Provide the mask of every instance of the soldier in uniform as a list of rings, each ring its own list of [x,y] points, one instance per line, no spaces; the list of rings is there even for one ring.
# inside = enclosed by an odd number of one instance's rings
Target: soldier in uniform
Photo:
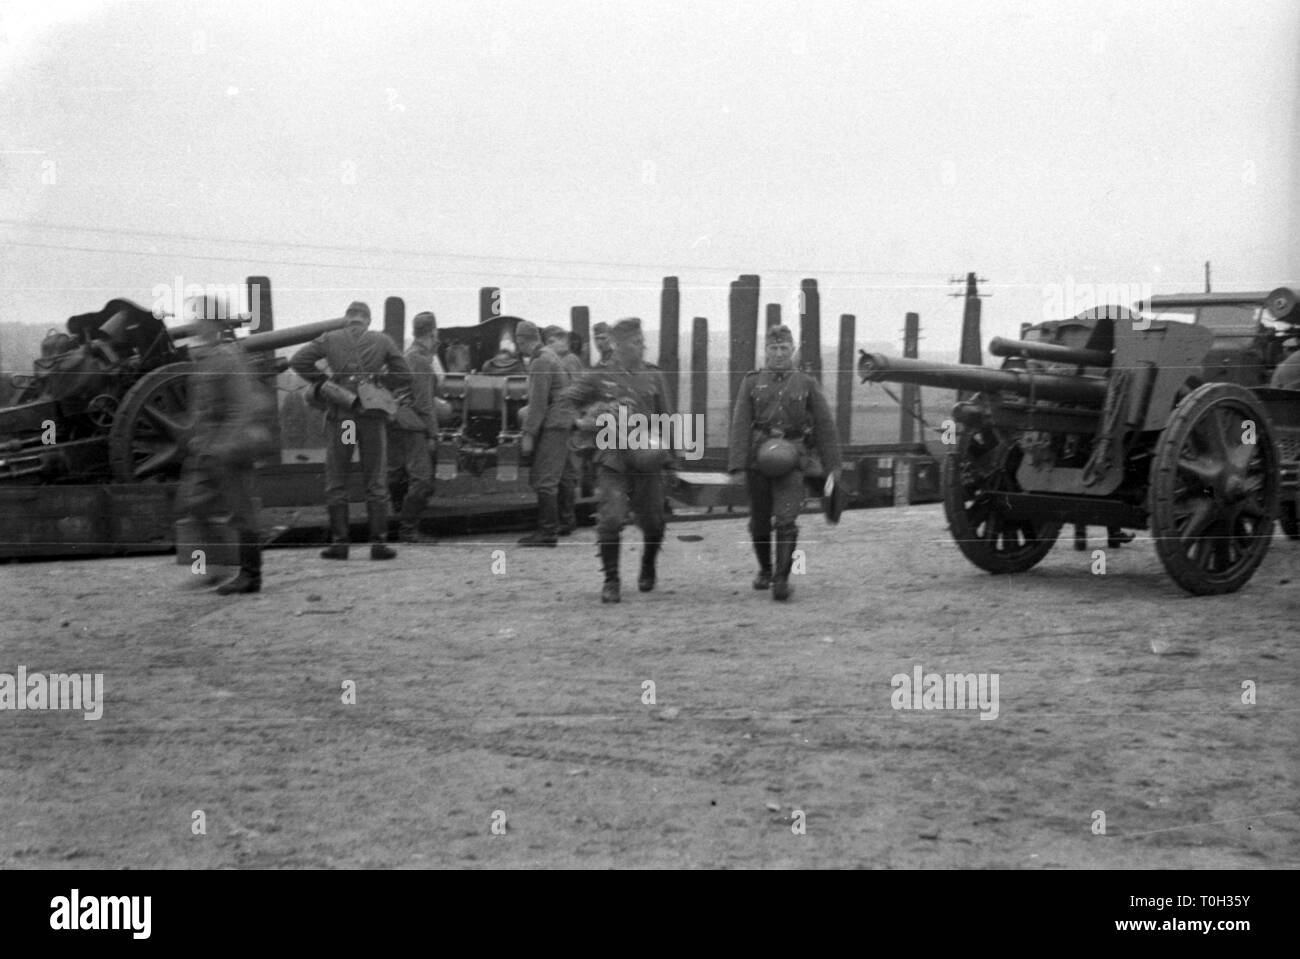
[[[731,423],[728,468],[733,482],[747,484],[751,512],[749,527],[760,570],[752,585],[759,590],[771,588],[774,599],[785,601],[792,591],[788,581],[797,540],[796,519],[805,496],[804,475],[815,449],[828,477],[839,483],[840,451],[835,425],[819,384],[812,376],[793,368],[794,338],[789,328],[779,324],[766,330],[766,368],[747,374],[739,390]],[[774,570],[772,552],[773,528],[775,525],[776,559]]]
[[[557,545],[562,510],[561,493],[567,481],[568,508],[571,514],[573,507],[573,475],[569,443],[570,428],[575,418],[572,408],[561,403],[561,395],[573,380],[573,369],[562,359],[561,350],[567,350],[567,331],[554,325],[544,329],[545,346],[534,344],[529,373],[529,398],[522,427],[521,454],[532,459],[530,483],[538,499],[538,530],[518,540],[520,545],[532,547],[553,547]],[[515,336],[522,349],[533,340],[520,338],[518,329]]]
[[[570,447],[566,466],[558,487],[558,500],[559,516],[558,535],[562,537],[571,535],[577,526],[576,507],[577,486],[583,475],[584,459]],[[559,357],[561,363],[575,379],[585,373],[586,369],[580,357],[580,350],[574,348],[575,335],[568,332],[557,326],[550,326],[542,334],[549,340],[555,336],[554,350]]]
[[[633,451],[617,448],[602,448],[598,443],[593,456],[596,467],[599,505],[597,540],[604,576],[602,603],[618,603],[622,597],[619,570],[621,529],[630,507],[634,511],[645,538],[638,588],[644,593],[653,590],[656,584],[656,560],[664,538],[664,470],[675,467],[669,451]],[[564,402],[572,407],[578,417],[574,424],[588,436],[600,429],[598,413],[615,413],[620,405],[626,407],[629,414],[668,414],[669,395],[662,373],[648,367],[644,360],[645,345],[639,319],[618,320],[609,332],[613,347],[608,366],[585,374],[564,392]]]
[[[404,355],[411,372],[411,389],[400,394],[398,413],[389,425],[388,442],[390,492],[395,489],[394,506],[399,509],[398,539],[407,543],[421,542],[418,523],[432,493],[434,482],[433,458],[438,438],[438,425],[434,402],[437,379],[435,368],[437,341],[436,316],[428,311],[415,315],[412,326],[413,342]]]
[[[329,512],[331,545],[321,553],[322,558],[344,560],[349,556],[349,530],[346,474],[355,447],[359,447],[365,486],[372,560],[387,560],[397,556],[386,544],[389,503],[386,456],[387,430],[384,416],[347,410],[331,403],[326,407],[326,501]],[[311,384],[319,397],[321,387],[327,380],[352,391],[361,379],[374,379],[387,369],[394,387],[405,388],[411,385],[410,369],[396,344],[382,332],[368,330],[372,318],[367,304],[355,300],[347,309],[348,324],[344,329],[331,331],[303,346],[289,361],[292,370]],[[328,375],[316,366],[323,359],[329,367]]]
[[[610,343],[610,325],[604,322],[597,322],[592,328],[593,345],[597,348],[592,357],[592,364],[594,368],[605,368],[612,358],[613,348]]]
[[[197,325],[201,345],[191,349],[195,372],[189,383],[189,405],[193,418],[193,431],[177,497],[178,507],[197,521],[200,543],[211,541],[211,520],[217,513],[228,512],[239,541],[239,574],[216,590],[223,595],[260,592],[261,584],[261,555],[258,522],[254,501],[255,460],[272,448],[269,420],[276,414],[272,392],[252,373],[242,347],[232,342],[221,343],[221,318],[229,315],[220,301],[208,296],[191,301],[189,318]]]

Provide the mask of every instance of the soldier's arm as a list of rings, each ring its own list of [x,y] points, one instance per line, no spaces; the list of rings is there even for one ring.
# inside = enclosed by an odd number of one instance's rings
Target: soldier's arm
[[[728,472],[747,469],[752,438],[753,416],[754,412],[751,393],[752,377],[747,375],[742,381],[733,412],[730,427],[728,463]]]
[[[313,384],[325,381],[328,377],[316,367],[317,362],[327,356],[323,337],[319,337],[302,346],[290,359],[290,369],[308,382]]]
[[[576,414],[580,414],[583,409],[591,405],[612,398],[607,396],[602,375],[598,373],[590,373],[581,377],[576,378],[573,383],[562,391],[560,399],[561,403],[568,407]]]
[[[840,468],[841,464],[841,454],[837,430],[826,399],[819,385],[814,384],[814,388],[809,393],[809,403],[814,422],[816,442],[823,466],[827,473]]]
[[[411,370],[405,358],[392,339],[385,334],[379,333],[383,340],[384,360],[389,374],[388,378],[395,388],[411,387],[412,383],[412,377]]]
[[[671,397],[668,391],[666,378],[661,370],[656,367],[652,370],[656,381],[655,391],[656,395],[655,404],[657,408],[654,412],[670,415],[673,413]],[[682,458],[680,450],[674,448],[671,460],[666,464],[665,468],[674,471],[679,471],[682,467]]]

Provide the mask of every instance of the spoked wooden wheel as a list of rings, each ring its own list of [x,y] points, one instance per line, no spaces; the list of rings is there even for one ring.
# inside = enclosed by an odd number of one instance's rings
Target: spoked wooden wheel
[[[1150,482],[1149,507],[1156,550],[1169,574],[1181,587],[1197,596],[1236,592],[1248,581],[1268,551],[1278,510],[1280,475],[1272,425],[1263,406],[1250,391],[1234,384],[1210,383],[1197,389],[1180,402],[1156,446]]]
[[[989,427],[977,430],[963,430],[959,438],[957,451],[948,456],[944,465],[944,504],[950,530],[961,552],[978,567],[995,574],[1024,572],[1040,562],[1053,547],[1061,528],[1060,522],[1018,517],[1011,513],[1001,493],[1020,491],[1014,476],[1021,453],[1014,440]]]
[[[186,455],[193,423],[188,408],[187,380],[193,371],[193,363],[181,362],[163,366],[148,373],[129,389],[118,406],[109,437],[109,458],[115,483],[178,480]]]

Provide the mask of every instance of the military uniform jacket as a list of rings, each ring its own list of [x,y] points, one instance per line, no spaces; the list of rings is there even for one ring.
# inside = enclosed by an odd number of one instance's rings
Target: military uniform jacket
[[[252,371],[242,348],[235,343],[216,343],[193,350],[195,361],[194,373],[189,384],[189,403],[195,417],[189,451],[199,457],[210,456],[229,462],[245,454],[261,452],[269,439],[269,422],[275,411],[273,395]],[[245,455],[245,459],[251,462],[251,455]]]
[[[529,372],[529,396],[525,421],[521,428],[523,433],[535,436],[543,429],[567,429],[572,425],[575,415],[573,408],[561,403],[562,392],[573,382],[573,372],[556,353],[548,348],[543,348],[533,360]]]
[[[754,465],[757,449],[763,440],[775,436],[787,438],[802,446],[805,453],[800,468],[808,468],[808,451],[816,450],[826,473],[839,468],[841,459],[837,432],[827,403],[816,380],[800,370],[779,371],[764,369],[746,374],[739,391],[731,423],[728,466],[729,471],[746,469]]]
[[[419,343],[413,343],[407,350],[404,357],[410,369],[411,383],[409,390],[403,391],[399,397],[402,406],[409,407],[421,421],[425,434],[431,438],[438,435],[438,425],[433,402],[437,384],[437,377],[434,366],[436,355],[426,351]]]
[[[563,393],[562,401],[575,417],[593,412],[616,412],[618,406],[627,406],[629,413],[654,414],[670,414],[667,385],[660,371],[647,365],[635,370],[626,367],[612,357],[608,365],[578,377]],[[623,472],[627,468],[620,450],[596,448],[593,463]],[[592,441],[583,445],[592,446]]]
[[[329,332],[303,346],[290,360],[290,368],[313,385],[329,378],[347,388],[354,388],[355,380],[360,377],[375,377],[386,369],[390,373],[389,384],[395,388],[411,387],[410,367],[392,339],[380,331],[364,331],[358,338],[348,328]],[[326,412],[327,419],[336,420],[345,414],[338,406],[331,405]],[[328,375],[317,369],[316,364],[321,359],[326,360],[330,371]]]

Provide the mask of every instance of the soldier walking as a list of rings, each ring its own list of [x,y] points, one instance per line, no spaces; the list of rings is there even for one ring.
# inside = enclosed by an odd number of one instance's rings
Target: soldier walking
[[[410,369],[395,343],[380,331],[367,331],[372,318],[367,304],[355,300],[346,311],[347,325],[341,330],[331,331],[303,346],[290,360],[291,369],[311,384],[319,405],[326,406],[326,501],[329,513],[331,545],[320,554],[325,559],[347,560],[349,553],[349,526],[346,475],[355,449],[359,448],[365,486],[372,560],[389,560],[397,555],[386,543],[389,504],[386,455],[387,437],[386,416],[360,410],[356,405],[347,409],[322,398],[321,388],[330,382],[352,393],[387,370],[395,387],[411,386]],[[316,366],[322,359],[328,364],[328,374]]]
[[[570,428],[575,418],[574,409],[561,403],[561,394],[573,381],[573,370],[561,357],[561,350],[567,351],[568,332],[554,325],[544,330],[545,345],[541,346],[540,341],[526,338],[517,329],[516,338],[522,352],[529,347],[534,351],[529,369],[529,398],[522,427],[521,452],[526,457],[532,456],[530,483],[538,498],[538,530],[518,540],[520,545],[532,547],[556,547],[561,523],[561,490],[567,491],[569,514],[573,509],[573,474],[569,443]]]
[[[672,467],[670,451],[652,450],[635,451],[596,444],[595,457],[599,503],[597,537],[604,578],[601,600],[604,604],[621,602],[621,588],[619,568],[622,524],[631,507],[645,538],[638,587],[643,593],[653,590],[656,584],[656,560],[664,539],[664,469]],[[627,407],[627,414],[669,414],[668,388],[660,371],[648,367],[644,360],[645,343],[638,318],[618,320],[609,331],[613,349],[607,366],[579,377],[564,393],[564,401],[580,416],[574,423],[587,434],[600,429],[598,413],[615,413],[620,406]]]
[[[394,507],[399,509],[398,537],[404,543],[417,543],[422,540],[418,524],[432,494],[434,485],[433,457],[436,453],[438,425],[434,403],[437,380],[435,368],[437,341],[436,316],[428,311],[415,315],[412,326],[413,342],[404,355],[411,372],[411,388],[399,394],[399,407],[388,431],[389,487],[394,492]]]
[[[269,419],[276,414],[273,395],[251,370],[242,348],[234,342],[221,342],[221,318],[229,315],[221,302],[207,296],[191,302],[189,319],[197,325],[200,345],[190,351],[195,364],[188,391],[193,430],[177,498],[178,507],[194,519],[199,529],[199,543],[211,542],[213,516],[228,511],[239,542],[239,574],[215,590],[222,595],[260,592],[262,567],[258,520],[254,500],[256,459],[272,449]]]
[[[793,367],[794,341],[790,328],[780,324],[767,330],[764,369],[747,373],[738,392],[731,424],[728,467],[733,482],[747,484],[750,506],[749,528],[760,571],[752,583],[756,591],[771,588],[774,600],[786,601],[792,591],[788,581],[797,540],[796,520],[805,495],[803,478],[815,450],[827,475],[839,483],[840,449],[829,407],[815,378]],[[776,550],[775,570],[772,553],[774,531]]]

